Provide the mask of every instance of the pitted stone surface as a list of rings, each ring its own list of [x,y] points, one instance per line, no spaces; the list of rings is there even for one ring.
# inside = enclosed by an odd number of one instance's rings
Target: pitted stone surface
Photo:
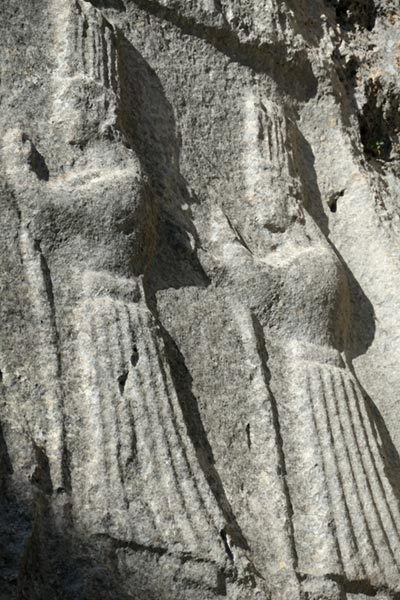
[[[400,320],[400,183],[400,13],[395,0],[58,0],[3,0],[0,10],[2,60],[0,82],[0,290],[0,600],[364,600],[400,598]]]

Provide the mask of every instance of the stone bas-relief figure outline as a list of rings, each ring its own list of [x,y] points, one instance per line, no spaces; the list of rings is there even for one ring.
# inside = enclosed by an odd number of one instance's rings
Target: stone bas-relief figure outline
[[[341,598],[349,583],[362,590],[364,581],[369,593],[379,590],[391,597],[400,591],[400,515],[399,500],[388,474],[388,464],[379,430],[373,419],[364,394],[348,363],[346,347],[351,319],[348,288],[343,266],[307,212],[302,207],[301,189],[297,183],[293,157],[289,149],[291,123],[278,105],[259,96],[258,92],[250,92],[245,108],[245,168],[247,196],[236,213],[237,221],[221,213],[214,220],[214,256],[226,273],[220,285],[233,291],[239,307],[234,309],[244,332],[254,336],[252,319],[261,330],[271,377],[270,387],[276,401],[293,526],[291,542],[294,550],[293,565],[305,591],[313,598]],[[327,581],[334,587],[326,591]],[[283,530],[271,534],[282,536]]]
[[[146,267],[154,240],[156,217],[143,170],[135,154],[122,144],[118,121],[119,85],[114,28],[88,2],[63,0],[55,17],[58,66],[54,78],[54,109],[51,123],[57,136],[71,146],[51,177],[41,156],[21,129],[9,131],[4,152],[6,168],[21,210],[20,248],[33,309],[38,322],[41,376],[44,383],[43,419],[32,427],[32,437],[48,456],[53,492],[70,495],[75,526],[90,535],[102,535],[151,550],[166,549],[177,556],[203,561],[222,568],[224,551],[219,532],[226,525],[198,465],[175,392],[157,324],[148,310],[140,277],[132,277]],[[293,513],[284,516],[292,522],[293,533],[279,522],[273,532],[283,538],[282,548],[293,543],[293,567],[308,598],[341,596],[338,589],[343,581],[369,581],[374,587],[398,591],[399,506],[387,479],[377,432],[373,429],[359,384],[346,366],[345,351],[348,316],[346,282],[339,263],[295,198],[301,195],[289,152],[285,117],[272,102],[250,99],[247,105],[247,190],[243,236],[225,223],[228,239],[220,250],[227,276],[223,284],[233,290],[238,303],[237,318],[248,347],[254,342],[254,318],[262,329],[273,375],[271,387],[277,400],[287,482]],[[74,447],[69,468],[65,463],[65,440]],[[294,589],[277,591],[275,597],[301,597]],[[87,100],[87,110],[80,110],[81,99]],[[145,223],[145,231],[138,230],[137,223]],[[66,411],[71,422],[63,422]]]
[[[98,10],[84,0],[63,0],[54,16],[58,64],[54,77],[54,101],[51,121],[55,137],[66,144],[63,162],[50,174],[42,156],[21,128],[8,131],[3,153],[7,173],[19,205],[21,217],[20,249],[33,310],[38,322],[39,348],[45,348],[39,367],[44,386],[42,423],[31,425],[31,436],[48,457],[52,489],[60,495],[71,495],[73,521],[78,531],[91,536],[105,535],[122,543],[133,542],[144,550],[166,550],[182,560],[190,574],[190,558],[207,563],[216,575],[209,585],[218,588],[218,573],[232,552],[226,533],[221,540],[221,531],[230,531],[198,464],[172,382],[158,326],[147,306],[141,277],[133,277],[144,270],[154,243],[156,214],[140,162],[135,153],[122,143],[120,131],[118,65],[115,31]],[[65,447],[72,444],[75,449],[66,465]]]

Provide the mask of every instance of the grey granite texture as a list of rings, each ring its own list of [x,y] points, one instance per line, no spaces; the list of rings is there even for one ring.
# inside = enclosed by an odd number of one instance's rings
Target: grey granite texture
[[[400,11],[398,0],[2,0],[0,7],[0,291],[0,600],[367,600],[400,599],[400,153]]]

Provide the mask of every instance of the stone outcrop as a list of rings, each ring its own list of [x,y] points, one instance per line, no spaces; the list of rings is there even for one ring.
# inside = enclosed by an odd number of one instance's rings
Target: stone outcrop
[[[400,378],[398,366],[400,359],[400,185],[400,12],[395,0],[58,0],[3,0],[1,8],[0,284],[0,600],[212,600],[355,600],[400,598]]]

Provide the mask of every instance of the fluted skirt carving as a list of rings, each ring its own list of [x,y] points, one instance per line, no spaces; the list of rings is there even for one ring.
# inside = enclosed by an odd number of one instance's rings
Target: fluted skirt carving
[[[288,392],[279,404],[280,423],[285,455],[289,489],[293,508],[294,533],[299,573],[306,575],[338,575],[349,581],[368,581],[377,586],[397,590],[400,586],[400,514],[398,492],[389,472],[384,440],[361,387],[349,369],[344,366],[338,353],[329,349],[294,346],[287,364]]]
[[[104,295],[84,300],[80,305],[78,318],[77,363],[80,373],[77,391],[81,396],[79,411],[84,424],[81,428],[84,435],[80,460],[75,469],[75,485],[79,491],[76,496],[79,503],[83,499],[84,505],[77,508],[77,514],[81,514],[86,527],[117,537],[135,541],[146,547],[173,548],[178,552],[213,560],[225,554],[220,534],[223,520],[196,457],[195,449],[189,437],[165,357],[165,350],[161,336],[151,314],[145,306]]]

